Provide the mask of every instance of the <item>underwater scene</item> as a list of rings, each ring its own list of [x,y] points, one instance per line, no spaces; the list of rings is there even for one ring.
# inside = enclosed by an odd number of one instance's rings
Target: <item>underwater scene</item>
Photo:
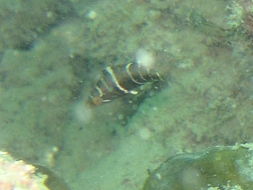
[[[253,190],[253,0],[0,0],[0,190],[235,190]]]

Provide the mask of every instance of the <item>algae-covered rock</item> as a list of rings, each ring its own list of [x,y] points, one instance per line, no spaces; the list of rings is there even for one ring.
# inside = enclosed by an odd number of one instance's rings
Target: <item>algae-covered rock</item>
[[[8,1],[4,0],[0,0],[0,50],[7,48],[25,49],[30,47],[33,41],[40,35],[46,32],[53,25],[57,24],[59,21],[68,17],[73,13],[73,8],[71,4],[68,0],[47,0],[43,1],[37,0],[30,1],[24,0],[26,1],[12,0]]]
[[[144,186],[143,190],[198,190],[213,189],[217,190],[224,189],[228,190],[231,189],[235,189],[248,190],[253,189],[253,144],[246,144],[242,145],[210,148],[205,151],[197,153],[181,154],[168,159],[157,169],[151,173]]]
[[[1,63],[0,78],[0,89],[1,93],[0,100],[0,118],[1,124],[0,128],[1,134],[0,143],[0,147],[12,153],[24,160],[37,161],[41,164],[47,165],[45,157],[50,149],[55,146],[60,147],[63,139],[63,131],[69,124],[69,108],[72,104],[73,96],[73,89],[78,89],[77,84],[77,79],[73,73],[67,49],[58,41],[50,38],[36,44],[30,51],[23,51],[9,50],[5,52]]]

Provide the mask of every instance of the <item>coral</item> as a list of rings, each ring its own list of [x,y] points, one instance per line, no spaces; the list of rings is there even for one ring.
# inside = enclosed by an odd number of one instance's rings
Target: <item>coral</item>
[[[39,173],[40,174],[36,173],[36,169],[34,166],[27,164],[23,161],[22,160],[18,160],[18,161],[12,158],[8,153],[4,152],[0,152],[0,189],[3,190],[11,190],[15,189],[22,190],[49,190],[44,183],[46,182],[47,176]]]

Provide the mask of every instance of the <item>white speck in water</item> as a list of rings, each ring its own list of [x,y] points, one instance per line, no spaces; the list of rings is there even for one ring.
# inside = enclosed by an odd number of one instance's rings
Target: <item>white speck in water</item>
[[[141,139],[145,140],[148,140],[151,136],[152,135],[150,130],[147,128],[141,128],[139,131],[139,137],[140,135]]]
[[[74,115],[77,120],[82,123],[89,123],[92,117],[92,112],[90,108],[88,106],[81,102],[80,102],[76,104],[74,108]]]
[[[92,20],[93,20],[97,17],[97,13],[94,11],[92,10],[88,12],[87,17]]]
[[[139,49],[136,53],[136,61],[138,65],[139,63],[139,65],[148,69],[152,68],[154,64],[155,60],[153,54],[150,52],[144,49]]]

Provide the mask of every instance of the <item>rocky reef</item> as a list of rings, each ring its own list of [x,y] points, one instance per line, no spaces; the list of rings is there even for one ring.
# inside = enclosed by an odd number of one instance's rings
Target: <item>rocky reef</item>
[[[157,169],[152,172],[151,173],[144,186],[143,190],[208,190],[220,190],[224,189],[229,190],[250,190],[253,186],[253,170],[252,172],[253,164],[253,144],[241,144],[243,145],[227,146],[221,146],[212,148],[196,153],[181,154],[170,158],[166,161]]]
[[[92,189],[97,190],[140,190],[147,175],[146,168],[154,169],[167,158],[183,152],[194,152],[218,145],[229,145],[253,141],[252,118],[253,82],[253,58],[251,30],[252,0],[214,0],[210,1],[196,0],[187,1],[171,0],[82,0],[52,0],[38,1],[0,0],[0,148],[23,160],[42,165],[61,175],[74,190]],[[136,96],[125,96],[96,107],[86,108],[85,99],[90,93],[104,68],[138,61],[138,52],[146,52],[154,61],[155,70],[166,75],[163,86],[141,87]],[[222,186],[245,188],[239,183],[227,183],[225,177]],[[212,186],[203,188],[218,189],[216,182]],[[188,157],[209,155],[197,153]],[[218,148],[217,150],[225,151],[228,149]],[[213,162],[208,156],[207,161]],[[213,149],[209,149],[210,155]]]
[[[0,11],[0,52],[6,48],[25,49],[30,48],[34,40],[38,39],[40,35],[45,34],[52,26],[58,24],[62,20],[66,20],[66,18],[73,14],[73,8],[71,4],[68,0],[57,0],[53,1],[49,0],[43,1],[25,1],[13,0],[9,1],[1,0],[0,3],[1,4]]]

